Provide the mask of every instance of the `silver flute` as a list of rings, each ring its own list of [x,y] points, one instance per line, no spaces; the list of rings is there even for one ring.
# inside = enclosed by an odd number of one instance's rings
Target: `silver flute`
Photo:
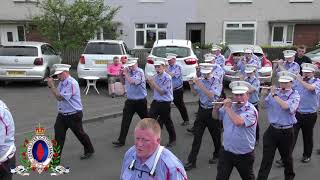
[[[53,81],[59,81],[59,79],[53,79]],[[49,80],[45,79],[44,78],[44,82],[47,82]]]
[[[244,104],[244,102],[238,102],[233,101],[233,102],[230,103],[234,104]],[[211,102],[214,104],[224,104],[224,102]]]
[[[271,89],[271,86],[260,86],[261,89]],[[274,89],[278,90],[291,90],[289,89],[281,88],[280,89],[279,87]]]

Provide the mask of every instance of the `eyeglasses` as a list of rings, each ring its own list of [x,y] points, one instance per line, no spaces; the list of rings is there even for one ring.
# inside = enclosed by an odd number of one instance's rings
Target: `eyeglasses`
[[[141,178],[142,178],[143,173],[146,173],[150,176],[154,177],[155,175],[155,171],[152,175],[151,172],[152,171],[147,171],[136,168],[135,165],[136,161],[134,159],[130,164],[128,168],[130,170],[135,171],[135,170],[139,171],[138,177]]]

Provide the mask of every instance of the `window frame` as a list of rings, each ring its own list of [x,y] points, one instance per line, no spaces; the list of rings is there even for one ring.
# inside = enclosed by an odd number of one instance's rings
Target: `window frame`
[[[224,21],[223,28],[223,42],[226,42],[226,30],[254,30],[254,40],[253,45],[256,45],[257,27],[257,22],[255,21]],[[228,24],[239,24],[239,27],[227,27]],[[254,25],[253,29],[252,27],[242,27],[243,24],[252,24]]]
[[[230,5],[231,4],[233,4],[238,3],[236,4],[240,3],[249,4],[253,3],[253,0],[229,0]]]
[[[136,23],[134,25],[134,48],[138,49],[139,48],[144,48],[144,45],[147,41],[147,31],[150,30],[156,31],[156,40],[160,39],[159,38],[158,33],[161,32],[165,32],[166,34],[166,40],[167,38],[167,29],[168,23]],[[144,42],[142,46],[141,45],[137,45],[137,31],[143,31],[144,35]],[[161,24],[166,24],[166,28],[158,28],[158,25]],[[143,28],[136,28],[136,24],[143,24]],[[153,28],[147,27],[148,24],[154,24],[157,25]]]
[[[289,0],[289,3],[313,3],[314,0]]]
[[[276,23],[272,25],[271,32],[271,40],[270,44],[273,46],[288,46],[293,45],[294,37],[295,28],[295,24],[291,23]],[[275,41],[273,40],[274,36],[274,28],[277,27],[283,27],[283,33],[282,35],[283,39],[280,43],[280,41]],[[293,25],[291,26],[293,26],[292,37],[291,35],[292,41],[288,43],[287,39],[288,27],[289,26]]]
[[[163,3],[166,1],[164,0],[139,0],[140,3]]]

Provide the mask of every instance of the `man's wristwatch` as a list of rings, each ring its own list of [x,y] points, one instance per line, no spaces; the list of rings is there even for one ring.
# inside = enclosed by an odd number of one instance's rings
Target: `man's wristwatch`
[[[278,96],[278,95],[274,93],[273,95],[272,93],[272,97]]]

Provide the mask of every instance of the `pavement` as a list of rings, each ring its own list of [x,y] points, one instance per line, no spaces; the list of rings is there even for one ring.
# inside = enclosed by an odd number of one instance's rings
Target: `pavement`
[[[62,158],[62,165],[70,167],[72,171],[68,174],[62,175],[58,177],[52,177],[47,173],[39,175],[34,172],[31,173],[30,177],[23,177],[15,175],[14,180],[39,180],[43,179],[52,180],[56,179],[71,180],[100,180],[105,179],[110,180],[119,179],[123,157],[125,153],[133,144],[133,135],[134,125],[139,121],[139,117],[135,114],[130,128],[125,146],[120,148],[115,148],[110,142],[116,139],[119,134],[121,121],[121,117],[106,119],[102,121],[97,121],[85,124],[84,128],[89,135],[92,141],[96,151],[93,157],[87,160],[80,160],[79,157],[82,153],[82,147],[71,131],[68,131]],[[212,155],[214,148],[209,132],[205,131],[202,141],[202,143],[197,162],[197,168],[187,172],[189,180],[210,180],[215,179],[217,172],[217,165],[208,164],[208,160]],[[320,176],[319,168],[320,166],[320,156],[314,152],[310,164],[304,164],[299,161],[302,154],[302,140],[301,135],[297,142],[297,146],[294,152],[294,165],[296,173],[296,179],[301,180],[305,179],[312,180],[318,180]],[[193,139],[192,135],[186,132],[186,128],[179,125],[182,120],[180,115],[176,108],[173,108],[171,113],[177,134],[177,145],[170,149],[181,161],[185,163],[190,152]],[[283,180],[283,168],[277,168],[274,163],[269,176],[269,180]],[[256,157],[254,165],[254,171],[256,176],[260,166],[262,155],[262,143],[256,147],[255,154]],[[265,120],[265,113],[260,113],[260,124],[263,134],[268,124]],[[195,117],[194,113],[197,109],[197,105],[187,105],[190,118],[193,121]],[[315,129],[315,148],[319,147],[320,134],[319,129],[319,121]],[[163,128],[161,144],[165,144],[168,140],[168,136],[167,131]],[[237,180],[241,179],[236,169],[234,169],[229,180]],[[24,138],[18,138],[17,144],[21,144]],[[275,159],[280,159],[277,152]],[[50,129],[48,134],[53,133]]]
[[[19,136],[34,130],[32,129],[40,123],[45,127],[49,128],[53,127],[57,114],[56,104],[57,102],[47,87],[40,87],[37,83],[19,82],[12,82],[3,87],[0,87],[0,99],[6,103],[13,115],[16,127],[16,135]],[[81,96],[84,114],[83,121],[85,123],[104,119],[113,118],[121,116],[124,103],[126,99],[125,97],[119,97],[111,98],[107,93],[106,83],[102,82],[98,82],[98,88],[100,95],[97,94],[95,90],[90,88],[88,95],[83,94],[84,86],[80,87],[82,92]],[[197,102],[197,97],[192,95],[188,87],[186,87],[184,98],[186,103],[193,103]],[[148,93],[147,100],[149,104],[152,102],[152,93],[148,88]]]
[[[83,153],[82,146],[71,131],[68,131],[62,158],[62,165],[71,167],[71,173],[57,177],[52,177],[47,173],[39,175],[33,172],[31,173],[30,177],[23,177],[15,175],[13,179],[21,180],[30,179],[34,180],[47,179],[64,179],[69,180],[82,179],[86,180],[119,179],[120,171],[123,157],[125,153],[133,144],[133,132],[134,126],[139,120],[137,115],[134,116],[127,139],[126,146],[119,148],[112,147],[111,141],[116,139],[119,134],[121,122],[121,113],[125,99],[124,97],[111,98],[106,95],[106,91],[105,84],[99,83],[98,87],[101,95],[98,95],[92,88],[87,95],[82,94],[82,100],[84,107],[84,128],[90,137],[95,148],[96,152],[92,158],[84,161],[80,160],[79,156]],[[47,128],[47,134],[52,135],[54,134],[52,129],[57,113],[55,100],[47,87],[40,87],[36,84],[26,83],[9,83],[4,87],[0,87],[0,97],[9,107],[14,117],[16,129],[16,146],[20,145],[28,132],[32,132],[36,126],[40,123]],[[207,180],[215,179],[217,171],[215,165],[209,165],[207,160],[211,157],[213,150],[213,143],[207,130],[203,137],[201,148],[198,157],[197,168],[188,172],[188,178],[192,180]],[[306,179],[315,180],[319,179],[320,175],[320,156],[314,152],[310,163],[304,164],[299,161],[302,155],[302,139],[300,134],[294,153],[294,159],[296,175],[295,179],[300,180]],[[177,145],[170,149],[181,161],[185,163],[191,148],[193,136],[186,132],[186,127],[179,126],[182,120],[180,115],[176,108],[172,108],[171,114],[177,134]],[[260,110],[259,119],[261,130],[261,140],[255,151],[256,157],[254,169],[256,175],[260,166],[262,155],[262,141],[263,133],[268,125],[265,110]],[[188,88],[186,88],[184,95],[191,124],[195,118],[198,98],[193,96]],[[268,179],[275,180],[284,179],[283,174],[283,169],[273,166]],[[314,151],[320,147],[320,124],[318,120],[314,132]],[[161,144],[167,143],[168,139],[167,131],[163,129]],[[235,168],[229,180],[237,180],[241,178]],[[150,104],[152,98],[149,90],[148,101]],[[277,152],[275,159],[280,158]],[[17,164],[19,164],[19,158],[17,154]],[[227,94],[231,93],[226,89]]]

